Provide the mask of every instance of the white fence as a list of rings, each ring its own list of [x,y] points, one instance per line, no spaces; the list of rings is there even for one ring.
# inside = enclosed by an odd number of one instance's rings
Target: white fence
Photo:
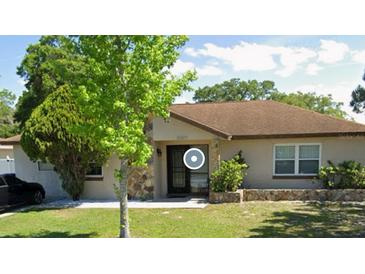
[[[0,159],[0,174],[11,173],[15,173],[15,170],[14,159]]]

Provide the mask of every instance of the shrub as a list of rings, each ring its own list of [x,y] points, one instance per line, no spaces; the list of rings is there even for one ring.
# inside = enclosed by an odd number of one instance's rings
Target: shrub
[[[322,181],[324,187],[331,189],[338,189],[355,188],[353,189],[365,188],[365,166],[361,165],[361,163],[353,161],[345,161],[337,165],[337,166],[330,161],[328,161],[329,166],[321,167],[318,178]]]
[[[242,157],[241,158],[238,153],[233,159],[226,161],[221,161],[219,168],[212,173],[211,178],[211,190],[214,192],[219,192],[236,191],[239,187],[243,181],[244,176],[246,175],[245,171],[247,170],[248,166],[244,161]]]

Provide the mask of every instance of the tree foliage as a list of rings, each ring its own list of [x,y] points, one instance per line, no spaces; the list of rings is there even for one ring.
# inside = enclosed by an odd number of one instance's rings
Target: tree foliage
[[[295,93],[287,93],[289,94],[279,92],[275,92],[270,95],[269,99],[272,100],[296,106],[314,111],[324,114],[330,115],[334,117],[341,118],[347,118],[347,113],[342,110],[343,103],[334,101],[331,94],[327,95],[328,96],[322,95],[317,95],[313,92],[305,93],[299,91]]]
[[[128,225],[126,180],[130,167],[143,165],[151,156],[152,151],[144,130],[147,119],[156,116],[168,117],[168,107],[182,90],[189,90],[188,84],[196,75],[190,71],[177,78],[169,71],[179,56],[178,49],[183,46],[188,37],[181,36],[45,36],[36,44],[29,47],[26,56],[18,69],[18,74],[26,80],[26,91],[20,99],[17,108],[16,117],[24,130],[22,141],[23,147],[32,158],[46,159],[55,165],[64,180],[78,180],[85,170],[84,165],[88,156],[117,154],[121,160],[120,170],[116,174],[120,181],[119,189],[121,204],[121,236],[128,236]],[[72,162],[77,165],[70,175],[66,168],[73,168]],[[77,181],[72,188],[78,190],[80,185]]]
[[[72,40],[76,51],[86,57],[89,81],[85,81],[75,93],[78,98],[78,103],[89,123],[80,127],[80,131],[94,139],[99,140],[100,149],[106,152],[115,152],[121,160],[120,170],[116,173],[119,180],[120,210],[120,236],[125,238],[129,236],[127,202],[127,176],[132,166],[144,166],[153,153],[145,132],[146,121],[153,116],[168,117],[168,107],[181,92],[189,89],[189,82],[195,78],[195,73],[188,72],[178,77],[174,75],[169,71],[179,56],[178,49],[185,44],[187,37],[183,36],[82,36]]]
[[[346,112],[341,109],[344,103],[338,103],[334,101],[331,95],[323,96],[325,95],[316,95],[315,93],[295,92],[289,94],[278,91],[273,81],[264,81],[260,82],[255,80],[250,80],[246,81],[235,78],[232,79],[212,86],[207,86],[197,89],[195,93],[194,100],[198,102],[213,102],[259,100],[273,100],[315,111],[320,113],[327,114],[339,118],[346,118],[347,116]]]
[[[74,43],[80,52],[88,57],[90,71],[87,72],[91,80],[80,87],[77,94],[84,113],[91,119],[98,117],[86,126],[83,131],[101,141],[100,144],[104,150],[116,152],[120,158],[127,157],[131,165],[144,165],[151,155],[151,148],[146,142],[146,137],[143,131],[144,125],[150,115],[167,117],[168,113],[168,107],[182,90],[188,88],[187,84],[194,75],[188,73],[179,78],[174,77],[168,70],[179,56],[176,50],[184,44],[186,38],[178,36],[167,37],[163,36],[83,36]]]
[[[260,82],[256,80],[250,80],[246,81],[236,78],[232,78],[231,80],[211,86],[207,86],[200,88],[195,91],[195,95],[193,99],[198,102],[215,102],[230,101],[253,100],[263,100],[268,98],[272,92],[278,91],[275,87],[275,83],[271,81],[264,81]]]
[[[95,145],[93,140],[84,136],[80,136],[73,133],[72,128],[76,126],[84,123],[69,87],[66,85],[60,87],[49,95],[32,113],[30,117],[25,124],[21,140],[21,144],[28,156],[33,160],[38,160],[47,161],[54,165],[56,170],[62,178],[62,187],[74,200],[78,200],[83,190],[85,175],[88,169],[90,159],[102,164],[105,159],[105,155],[94,149]]]
[[[357,113],[360,113],[364,111],[365,109],[365,89],[363,86],[359,85],[358,86],[353,92],[352,90],[352,99],[350,103],[350,104],[353,108],[353,111]],[[364,72],[363,79],[365,82],[365,74]]]
[[[14,135],[18,133],[18,127],[17,123],[14,122],[14,117],[13,119],[14,112],[13,105],[16,98],[15,94],[14,94],[10,91],[6,89],[0,89],[0,137],[2,138],[6,138]]]
[[[74,52],[70,46],[70,40],[63,36],[42,36],[38,42],[29,46],[26,54],[17,70],[17,74],[25,80],[25,85],[26,89],[19,98],[16,108],[15,115],[15,119],[20,123],[21,129],[30,116],[33,110],[45,100],[47,96],[55,91],[60,87],[66,84],[74,86],[83,82],[86,76],[85,64],[81,55]]]
[[[63,188],[68,192],[73,199],[78,199],[83,189],[83,185],[88,164],[91,161],[102,161],[105,157],[104,151],[98,151],[96,143],[86,136],[75,133],[73,128],[77,125],[85,123],[85,120],[78,108],[73,97],[73,90],[87,80],[86,67],[83,56],[73,50],[70,38],[62,36],[43,36],[38,43],[29,46],[22,62],[18,69],[18,73],[26,82],[26,90],[20,98],[16,109],[15,118],[19,121],[23,131],[21,143],[24,150],[33,161],[39,159],[52,163],[62,179]]]

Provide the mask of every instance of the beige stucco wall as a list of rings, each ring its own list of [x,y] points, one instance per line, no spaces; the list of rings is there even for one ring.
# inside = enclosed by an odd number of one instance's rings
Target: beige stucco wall
[[[13,148],[13,146],[4,146],[0,145],[0,159],[6,159],[7,157],[7,156],[11,159],[15,158],[14,157]]]
[[[17,177],[24,180],[28,182],[37,182],[43,185],[45,189],[47,198],[66,197],[67,195],[62,189],[61,185],[61,181],[58,175],[55,171],[39,171],[37,162],[32,162],[22,149],[20,145],[14,145],[15,172]]]
[[[119,168],[120,162],[117,157],[118,156],[113,155],[103,166],[103,179],[94,181],[90,180],[85,181],[84,191],[81,197],[87,199],[117,199],[114,190],[114,184],[117,182],[114,176],[114,170]]]
[[[326,166],[328,159],[336,163],[346,160],[354,160],[365,164],[365,137],[327,137],[325,138],[276,139],[221,141],[220,147],[221,159],[224,160],[229,159],[241,149],[245,159],[250,166],[245,182],[246,187],[251,188],[315,188],[321,186],[317,184],[313,184],[311,179],[273,179],[273,146],[276,144],[299,143],[321,143],[321,164]]]
[[[170,118],[166,121],[160,118],[155,118],[153,122],[153,137],[154,141],[165,141],[188,140],[205,140],[214,138],[216,136],[208,132],[199,128],[173,118]]]
[[[42,184],[46,191],[46,196],[51,199],[56,198],[60,198],[69,196],[62,190],[61,181],[58,175],[55,171],[39,171],[38,166],[36,162],[32,162],[22,149],[20,145],[14,145],[15,167],[15,173],[19,178],[29,182],[37,182]],[[114,169],[117,168],[119,163],[117,157],[112,156],[103,167],[103,172],[104,176],[102,181],[86,181],[84,187],[84,191],[81,198],[90,199],[116,199],[113,186],[114,180]]]
[[[155,118],[153,122],[153,136],[155,143],[155,150],[159,149],[162,151],[161,156],[157,156],[155,152],[154,167],[154,181],[155,185],[154,198],[166,197],[167,193],[167,156],[166,145],[184,145],[205,144],[209,145],[209,159],[212,155],[211,146],[213,140],[220,138],[208,132],[197,127],[173,118],[170,118],[166,121],[160,118]],[[213,162],[209,160],[209,172],[211,173],[213,167]]]

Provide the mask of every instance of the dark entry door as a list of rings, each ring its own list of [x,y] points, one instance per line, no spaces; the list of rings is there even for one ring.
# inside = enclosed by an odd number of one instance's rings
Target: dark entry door
[[[209,164],[208,149],[208,145],[172,145],[167,147],[167,158],[168,192],[169,195],[180,194],[180,195],[187,194],[195,195],[199,196],[203,195],[204,196],[208,194],[209,190],[209,172],[208,168]],[[191,170],[184,165],[183,158],[185,152],[192,147],[202,150],[204,154],[206,159],[204,165],[200,168],[196,170]]]
[[[190,193],[190,179],[189,172],[188,168],[184,165],[183,158],[184,154],[191,146],[180,145],[176,146],[167,146],[167,159],[168,181],[168,194],[186,194]]]

